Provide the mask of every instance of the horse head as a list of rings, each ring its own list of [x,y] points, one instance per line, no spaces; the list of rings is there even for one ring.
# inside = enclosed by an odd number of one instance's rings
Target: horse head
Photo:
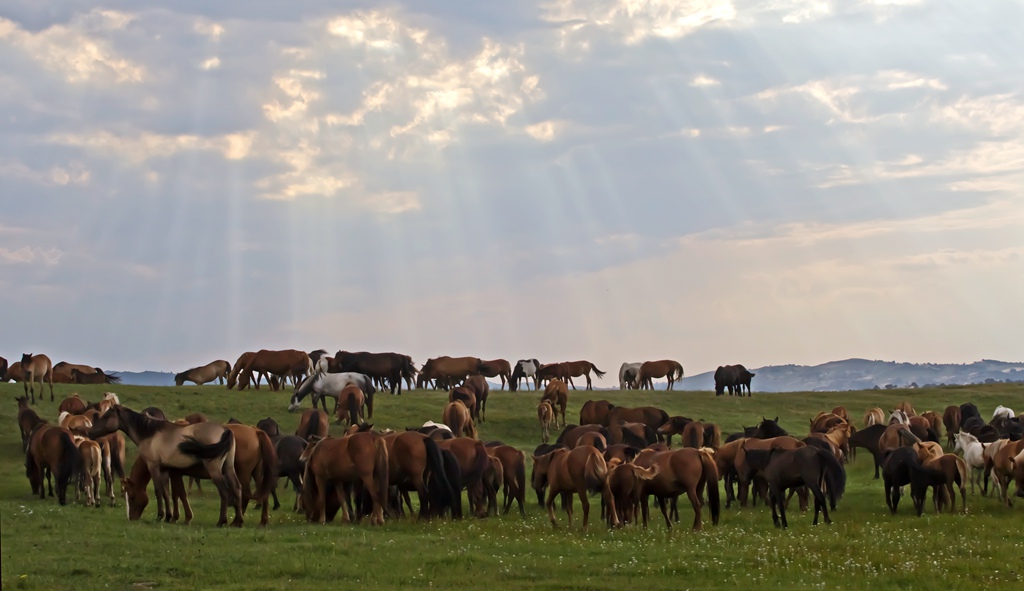
[[[27,366],[31,363],[33,355],[32,353],[28,353],[22,355],[21,363],[23,368],[27,368]]]

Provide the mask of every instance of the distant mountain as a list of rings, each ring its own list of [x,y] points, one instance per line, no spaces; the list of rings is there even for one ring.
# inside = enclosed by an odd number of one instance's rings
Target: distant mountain
[[[1024,363],[1013,363],[991,360],[983,360],[967,364],[921,364],[859,359],[855,358],[813,366],[791,365],[769,366],[754,369],[748,368],[756,374],[751,385],[755,392],[832,391],[918,387],[941,385],[961,385],[997,382],[1024,382]],[[684,378],[682,382],[682,390],[712,390],[714,386],[713,371]]]
[[[175,386],[174,373],[152,371],[134,372],[122,371],[120,372],[110,372],[117,374],[121,379],[121,383],[126,385],[145,386]]]

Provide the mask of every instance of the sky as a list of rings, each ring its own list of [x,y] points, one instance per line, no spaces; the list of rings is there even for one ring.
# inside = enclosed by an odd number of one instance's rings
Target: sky
[[[815,364],[850,357],[917,362],[1024,361],[1024,35],[1024,4],[1000,0],[972,3],[919,0],[778,0],[324,1],[4,0],[0,10],[0,354],[12,360],[29,351],[110,370],[177,370],[261,348],[400,351],[421,362],[438,355],[593,361],[612,378],[621,362],[676,358],[690,376],[723,365]]]

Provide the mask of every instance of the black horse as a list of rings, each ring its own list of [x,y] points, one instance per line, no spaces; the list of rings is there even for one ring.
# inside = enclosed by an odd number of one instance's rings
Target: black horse
[[[831,453],[812,446],[806,446],[793,450],[747,450],[747,459],[755,469],[762,468],[762,475],[768,485],[768,498],[772,508],[773,521],[776,527],[788,528],[785,510],[785,493],[787,489],[807,488],[814,497],[815,513],[813,524],[818,525],[819,513],[823,514],[824,522],[831,523],[829,508],[836,509],[838,499],[842,497],[845,490],[846,474],[842,465]]]
[[[778,416],[773,419],[768,419],[762,416],[762,420],[756,427],[751,437],[759,439],[765,439],[788,435],[787,431],[781,428],[778,424],[779,417]]]
[[[879,470],[883,462],[883,457],[880,451],[879,442],[882,433],[887,429],[887,425],[880,424],[876,424],[867,427],[852,434],[848,440],[848,443],[851,449],[858,447],[866,449],[872,454],[874,462],[874,478],[879,479]]]
[[[719,366],[716,370],[714,376],[716,397],[724,394],[725,389],[728,389],[730,395],[737,394],[742,397],[745,386],[748,397],[750,394],[750,384],[752,379],[756,374],[750,372],[742,365],[728,365],[724,366]]]
[[[918,464],[917,450],[910,446],[903,446],[887,453],[882,464],[882,473],[886,503],[892,514],[896,513],[901,494],[900,487],[911,484],[911,464]]]

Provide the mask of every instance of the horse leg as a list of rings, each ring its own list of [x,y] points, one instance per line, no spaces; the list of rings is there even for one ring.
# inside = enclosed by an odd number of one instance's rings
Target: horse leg
[[[557,520],[554,511],[554,502],[557,495],[553,488],[550,488],[548,492],[548,497],[545,503],[545,506],[547,510],[549,519],[555,529],[559,528],[558,527]]]
[[[773,498],[779,509],[780,519],[783,529],[788,529],[788,521],[786,517],[786,508],[783,499],[783,491],[779,489],[775,489],[773,492],[769,492],[769,496]]]
[[[590,503],[587,494],[586,488],[581,488],[576,491],[580,499],[582,508],[583,516],[582,530],[586,531],[588,526],[589,520]]]
[[[667,498],[659,495],[657,498],[659,505],[659,507],[662,513],[666,523],[667,529],[672,530],[672,524],[669,513],[668,509],[668,505]]]
[[[702,513],[703,501],[696,487],[689,487],[687,490],[687,496],[692,506],[694,513],[693,531],[700,531],[703,529],[702,524]]]

